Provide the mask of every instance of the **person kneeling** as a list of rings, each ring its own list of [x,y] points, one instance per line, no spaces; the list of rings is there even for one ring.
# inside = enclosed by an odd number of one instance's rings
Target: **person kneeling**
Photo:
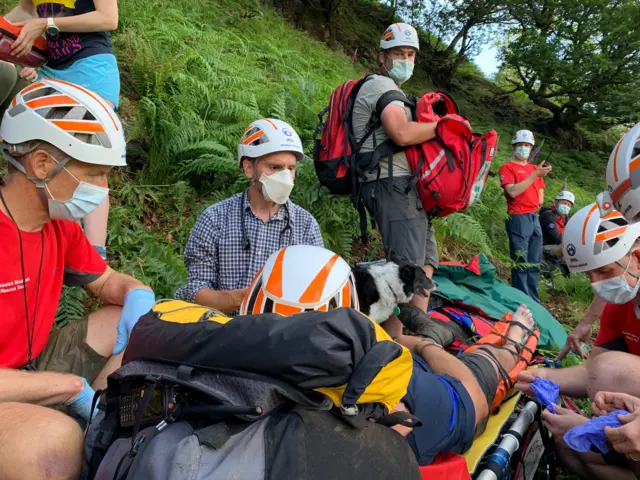
[[[73,478],[78,477],[82,443],[81,429],[67,416],[41,406],[65,405],[68,412],[83,426],[89,419],[95,388],[105,388],[107,376],[119,366],[131,330],[140,317],[153,307],[155,300],[153,291],[132,277],[118,273],[108,267],[91,245],[76,222],[94,209],[106,198],[109,173],[114,166],[125,166],[125,141],[120,121],[106,103],[78,86],[53,80],[44,80],[23,90],[15,97],[0,126],[2,152],[8,163],[8,172],[0,189],[0,234],[4,240],[0,253],[0,308],[2,312],[0,344],[0,472],[3,479],[24,478]],[[86,288],[108,306],[53,332],[52,328],[64,284]]]
[[[640,385],[638,373],[640,369],[640,311],[638,307],[640,283],[640,223],[628,223],[620,212],[614,211],[602,217],[595,203],[578,211],[566,226],[563,245],[565,261],[572,274],[585,273],[588,277],[595,295],[606,304],[600,320],[600,329],[592,350],[584,364],[575,367],[554,369],[541,368],[528,372],[520,372],[516,388],[532,396],[531,384],[539,377],[552,381],[560,386],[560,393],[573,397],[595,399],[598,392],[614,392],[640,396]],[[570,450],[562,439],[568,430],[589,421],[586,417],[558,407],[556,415],[548,411],[543,412],[543,419],[554,436],[562,459],[583,478],[596,479],[631,479],[635,477],[628,468],[640,470],[640,465],[628,465],[624,459],[614,459],[590,452],[581,453]]]
[[[187,283],[177,290],[176,298],[214,308],[226,313],[237,311],[251,280],[262,267],[267,258],[274,252],[289,245],[302,244],[324,246],[318,223],[311,214],[288,199],[294,185],[296,163],[304,158],[302,144],[295,130],[287,123],[274,119],[264,119],[253,122],[245,131],[238,149],[240,166],[252,184],[247,190],[211,206],[202,214],[191,233],[184,255],[189,274]]]

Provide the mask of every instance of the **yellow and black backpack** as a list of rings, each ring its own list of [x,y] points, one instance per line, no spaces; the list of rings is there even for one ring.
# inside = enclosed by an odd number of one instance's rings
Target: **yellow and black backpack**
[[[141,318],[131,334],[121,368],[108,378],[108,388],[99,401],[100,410],[88,432],[85,454],[87,478],[180,478],[168,474],[181,459],[198,457],[198,465],[215,465],[215,469],[202,473],[202,478],[228,478],[236,458],[241,458],[239,444],[252,451],[246,477],[236,475],[232,478],[329,478],[349,480],[376,478],[419,478],[417,463],[405,439],[385,426],[396,422],[417,426],[419,419],[389,413],[405,395],[412,371],[412,359],[409,351],[391,339],[377,324],[351,308],[340,308],[328,312],[310,311],[286,317],[275,314],[240,316],[232,319],[215,310],[179,301],[165,301]],[[167,447],[171,449],[170,459],[165,458]],[[196,471],[187,478],[201,478]]]

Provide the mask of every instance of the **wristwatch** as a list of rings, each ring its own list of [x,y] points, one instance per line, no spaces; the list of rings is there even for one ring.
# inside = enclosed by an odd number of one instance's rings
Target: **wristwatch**
[[[53,18],[49,17],[48,19],[47,17],[47,26],[45,30],[47,35],[51,37],[56,37],[59,33],[59,29],[56,25]]]

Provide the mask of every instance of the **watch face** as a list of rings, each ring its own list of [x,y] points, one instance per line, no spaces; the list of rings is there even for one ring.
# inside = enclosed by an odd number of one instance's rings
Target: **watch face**
[[[46,34],[49,36],[53,37],[59,34],[59,30],[57,27],[53,26],[48,26],[46,29]]]

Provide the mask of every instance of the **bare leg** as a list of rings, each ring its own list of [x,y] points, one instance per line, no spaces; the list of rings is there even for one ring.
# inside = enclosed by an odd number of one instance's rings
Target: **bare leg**
[[[564,464],[582,479],[587,480],[608,480],[612,479],[621,480],[633,480],[637,477],[629,470],[614,466],[607,465],[601,455],[592,452],[582,453],[573,451],[562,442],[557,442],[557,451]]]
[[[437,347],[428,346],[422,350],[422,356],[435,374],[446,374],[458,379],[462,383],[472,399],[476,413],[476,424],[484,422],[489,413],[489,407],[486,396],[472,371],[461,361],[447,352]],[[509,352],[489,345],[483,346],[492,352],[504,369],[508,371],[516,364],[516,348],[513,342],[506,342],[505,346]],[[525,306],[521,306],[513,317],[513,321],[521,323],[528,328],[532,328],[534,323],[531,313]],[[507,337],[518,343],[524,340],[528,334],[519,326],[512,324],[507,333]],[[420,342],[420,338],[408,336],[400,336],[397,341],[411,350]],[[479,350],[465,355],[478,355],[489,356]],[[498,368],[491,362],[496,375],[499,376]]]
[[[2,480],[42,479],[59,480],[76,479],[80,477],[83,449],[83,435],[76,422],[60,412],[47,408],[28,404],[14,403],[2,403],[0,407],[0,476]]]
[[[590,398],[593,399],[596,393],[600,391],[605,391],[626,393],[640,398],[640,357],[628,353],[612,351],[599,354],[586,362],[588,377],[588,386],[587,391]]]
[[[110,209],[109,198],[107,198],[95,211],[84,217],[83,222],[85,235],[91,244],[95,246],[106,246],[107,229],[109,210]]]
[[[89,318],[86,342],[91,348],[104,357],[110,357],[105,365],[92,384],[93,389],[102,389],[106,388],[106,377],[121,366],[122,358],[123,354],[112,356],[112,353],[117,341],[117,327],[122,309],[115,306],[108,306],[91,314]]]
[[[519,344],[528,337],[528,332],[524,330],[518,325],[512,324],[507,333],[507,338],[512,341],[506,341],[502,348],[495,348],[489,344],[482,347],[488,349],[497,358],[499,362],[506,371],[511,370],[516,365],[518,352],[515,344]],[[513,316],[512,321],[520,323],[530,330],[533,330],[535,323],[532,315],[529,309],[525,306],[521,305]],[[490,357],[482,349],[478,349],[468,354],[479,355]]]

